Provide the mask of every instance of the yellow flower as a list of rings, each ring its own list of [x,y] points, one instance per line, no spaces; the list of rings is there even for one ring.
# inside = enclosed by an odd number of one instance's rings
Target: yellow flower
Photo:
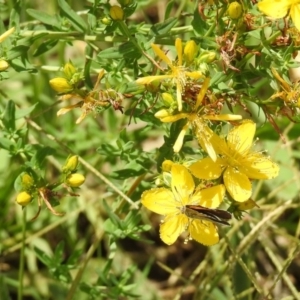
[[[187,122],[183,127],[173,147],[174,152],[179,152],[182,147],[185,135],[190,126],[192,126],[194,130],[197,139],[202,148],[205,150],[214,161],[218,158],[212,144],[212,140],[214,137],[213,131],[209,128],[207,124],[207,120],[216,120],[220,121],[231,120],[240,120],[242,117],[239,115],[226,114],[214,115],[199,114],[198,109],[207,91],[209,85],[210,79],[206,78],[203,83],[200,91],[197,97],[197,100],[192,112],[181,113],[175,114],[171,114],[165,109],[158,111],[154,116],[158,118],[164,123],[173,122],[186,118]]]
[[[167,64],[171,71],[171,73],[166,75],[160,75],[150,76],[139,78],[136,82],[139,84],[148,84],[155,80],[171,80],[176,86],[177,99],[178,111],[182,111],[182,94],[184,90],[185,86],[187,82],[187,77],[188,77],[194,80],[197,80],[203,77],[202,73],[198,71],[189,72],[183,64],[183,51],[182,42],[180,38],[176,38],[175,45],[176,49],[178,58],[177,57],[177,62],[172,62],[166,55],[159,47],[158,45],[154,44],[151,45],[153,50],[159,58]],[[190,45],[188,42],[187,46],[190,47]],[[190,50],[186,51],[189,52]]]
[[[258,9],[265,14],[270,17],[275,18],[283,18],[289,13],[295,26],[299,31],[300,29],[300,0],[264,0],[258,3]]]
[[[245,120],[242,124],[231,129],[226,140],[219,137],[214,133],[214,137],[212,140],[214,149],[219,155],[215,162],[209,157],[203,159],[191,165],[190,170],[195,177],[202,179],[211,180],[219,178],[223,173],[223,180],[226,188],[231,197],[236,201],[243,202],[250,198],[252,193],[252,188],[250,179],[270,179],[275,177],[278,175],[279,169],[278,165],[272,162],[270,159],[259,152],[255,152],[251,149],[256,127],[255,123],[250,120]]]
[[[160,227],[160,237],[166,244],[170,245],[174,243],[180,234],[187,230],[189,239],[193,239],[205,245],[212,245],[218,243],[219,239],[217,226],[213,223],[209,221],[190,218],[185,214],[186,205],[200,205],[207,208],[215,208],[219,206],[223,199],[225,193],[225,189],[223,185],[218,185],[210,188],[202,189],[195,189],[195,185],[192,177],[187,168],[179,164],[173,163],[171,170],[171,189],[163,188],[156,188],[146,191],[142,194],[141,203],[150,210],[158,214],[166,216]]]

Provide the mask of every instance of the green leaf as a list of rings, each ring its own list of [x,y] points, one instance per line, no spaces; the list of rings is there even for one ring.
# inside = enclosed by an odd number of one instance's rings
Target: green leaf
[[[44,42],[37,47],[33,53],[33,56],[36,57],[52,49],[58,42],[58,40],[49,40],[45,42]]]
[[[14,143],[10,140],[6,138],[2,137],[0,137],[0,148],[2,148],[9,151],[13,149],[14,147]]]
[[[34,246],[34,250],[39,260],[47,266],[51,266],[52,262],[51,258],[47,255],[46,256],[45,252],[35,247]]]
[[[55,150],[52,148],[47,146],[47,147],[42,148],[38,149],[34,156],[32,158],[30,162],[32,166],[33,167],[37,167],[42,168],[42,166],[46,157],[55,153]]]
[[[207,22],[201,18],[201,15],[199,13],[198,8],[197,6],[194,12],[194,18],[191,24],[192,25],[194,30],[201,36],[204,36],[207,31]]]
[[[169,0],[165,11],[164,20],[167,20],[169,17],[173,8],[174,4],[174,0],[171,0],[170,2]]]
[[[174,17],[172,18],[170,18],[161,23],[158,23],[152,26],[150,30],[150,34],[152,34],[156,36],[159,35],[169,34],[171,29],[177,24],[178,20],[178,18]]]
[[[106,49],[100,52],[97,56],[97,58],[102,59],[113,59],[132,58],[139,58],[141,55],[140,50],[136,48],[136,47],[131,41],[124,43],[119,46]]]
[[[35,109],[38,104],[39,103],[35,103],[35,104],[29,107],[24,109],[20,109],[16,111],[15,118],[16,120],[24,117],[28,115]]]
[[[9,100],[6,106],[2,117],[2,121],[4,125],[7,130],[7,131],[11,131],[15,130],[15,103],[11,100]]]
[[[118,217],[118,216],[114,214],[109,206],[105,200],[103,200],[103,204],[106,211],[109,216],[110,219],[113,224],[118,228],[122,228],[122,222]]]
[[[19,29],[20,17],[22,9],[22,4],[21,6],[22,1],[21,0],[17,0],[13,2],[13,7],[10,12],[10,23],[9,21],[10,27],[16,26],[15,27]]]
[[[58,4],[61,10],[63,15],[70,21],[75,30],[77,30],[81,32],[85,32],[87,30],[87,26],[83,19],[79,16],[78,16],[76,12],[74,12],[67,2],[64,0],[58,0]]]
[[[31,9],[27,9],[26,12],[32,17],[36,20],[40,21],[41,23],[53,26],[59,28],[61,27],[61,23],[57,15],[50,15],[45,12],[39,10]]]
[[[37,69],[27,61],[27,59],[20,57],[10,62],[10,66],[16,70],[17,72],[21,72],[25,71],[31,73],[36,73],[37,71]]]

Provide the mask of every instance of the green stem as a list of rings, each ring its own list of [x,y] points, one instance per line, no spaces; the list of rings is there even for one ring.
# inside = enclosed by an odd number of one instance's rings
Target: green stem
[[[67,296],[66,299],[67,300],[72,300],[82,277],[88,263],[93,255],[97,249],[102,238],[104,232],[101,231],[101,232],[96,233],[96,237],[93,243],[90,247],[88,251],[84,261],[81,267],[78,271],[73,281]]]
[[[214,21],[208,30],[205,34],[204,37],[207,37],[212,35],[210,34],[214,31],[217,24],[217,20],[215,23]],[[222,8],[218,14],[218,18],[216,19],[221,19],[225,12],[227,8],[225,7],[223,8]]]
[[[18,300],[22,300],[23,298],[23,290],[24,272],[24,266],[25,258],[24,256],[25,252],[25,248],[26,230],[26,208],[23,209],[22,228],[22,245],[20,255],[19,275],[18,278],[19,282],[18,289]]]

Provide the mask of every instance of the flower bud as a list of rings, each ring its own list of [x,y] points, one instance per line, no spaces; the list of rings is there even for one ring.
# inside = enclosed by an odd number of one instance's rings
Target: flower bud
[[[5,71],[9,66],[9,65],[6,60],[1,59],[0,62],[0,71]]]
[[[165,117],[170,116],[170,115],[169,111],[165,109],[162,109],[158,111],[153,115],[157,118],[160,119]]]
[[[227,12],[230,18],[234,20],[239,18],[241,17],[243,12],[243,8],[242,8],[241,4],[235,1],[231,3],[230,4],[228,8]]]
[[[253,199],[249,198],[249,199],[243,202],[237,203],[236,203],[238,210],[242,211],[251,209],[255,207],[259,207]]]
[[[24,206],[28,205],[32,200],[32,196],[28,193],[25,191],[21,192],[17,195],[16,201],[19,205]]]
[[[78,187],[82,185],[85,181],[85,177],[82,174],[76,173],[72,174],[71,174],[67,177],[65,182],[68,186],[73,187]]]
[[[198,51],[198,48],[194,40],[191,40],[187,42],[184,48],[184,53],[185,59],[188,64],[191,64],[193,61]]]
[[[173,164],[174,164],[173,161],[169,160],[165,160],[162,164],[162,170],[165,172],[170,172]]]
[[[166,106],[170,107],[174,102],[174,100],[171,94],[167,93],[162,93],[162,98],[165,106]]]
[[[104,17],[100,20],[102,24],[106,25],[110,25],[112,22],[112,20],[111,19],[107,17]]]
[[[73,77],[73,76],[77,71],[73,64],[70,62],[69,62],[65,64],[63,68],[63,71],[67,78],[70,79]]]
[[[151,81],[151,82],[146,84],[145,86],[146,90],[152,93],[158,92],[160,89],[160,81],[158,80],[153,80],[155,81]]]
[[[21,176],[21,180],[22,188],[25,190],[29,190],[33,185],[34,187],[34,179],[27,173],[23,173]]]
[[[116,21],[120,21],[123,20],[124,16],[124,12],[122,8],[118,6],[114,5],[112,7],[111,5],[110,11],[110,15],[112,19]]]
[[[216,58],[216,53],[211,51],[204,51],[204,53],[203,51],[199,57],[198,57],[197,61],[199,64],[204,62],[207,63],[213,62]]]
[[[73,90],[73,86],[69,84],[68,80],[66,78],[58,77],[56,78],[54,78],[49,81],[50,85],[52,89],[59,93],[67,93],[72,91]]]
[[[66,161],[65,165],[62,168],[62,172],[65,173],[69,173],[75,171],[78,165],[78,156],[76,155],[72,155],[74,156],[69,157]]]

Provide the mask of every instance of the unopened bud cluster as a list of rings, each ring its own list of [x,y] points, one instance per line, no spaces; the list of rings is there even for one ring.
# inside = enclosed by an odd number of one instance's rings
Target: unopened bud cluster
[[[27,205],[33,200],[33,196],[35,191],[35,182],[33,178],[30,174],[26,173],[22,173],[20,177],[21,183],[21,190],[18,194],[16,198],[16,203],[17,203],[22,206],[26,206]]]
[[[68,158],[62,168],[63,176],[64,177],[63,180],[66,185],[73,188],[76,188],[82,185],[85,181],[85,177],[81,174],[76,172],[78,164],[78,157],[77,155],[73,155]]]

